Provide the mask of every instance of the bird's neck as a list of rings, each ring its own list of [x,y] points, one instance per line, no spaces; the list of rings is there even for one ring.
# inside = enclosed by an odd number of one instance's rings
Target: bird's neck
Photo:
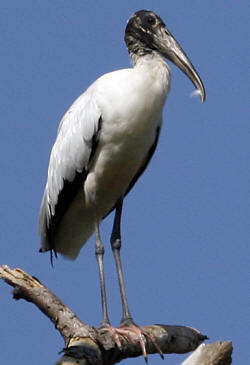
[[[143,50],[140,49],[135,52],[131,51],[129,52],[132,62],[133,66],[138,66],[136,65],[141,64],[147,62],[162,62],[163,64],[167,64],[166,63],[164,59],[158,52],[154,51],[146,52]]]
[[[134,54],[130,54],[132,62],[134,66],[134,69],[141,70],[143,73],[145,78],[147,74],[150,78],[155,80],[162,84],[163,89],[169,90],[170,85],[171,77],[170,67],[162,56],[158,53],[153,51],[153,52],[139,56],[138,53]]]

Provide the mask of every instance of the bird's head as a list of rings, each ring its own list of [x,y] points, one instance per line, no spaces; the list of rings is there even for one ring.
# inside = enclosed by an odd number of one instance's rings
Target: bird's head
[[[196,88],[200,95],[202,102],[204,102],[206,95],[204,86],[197,72],[189,59],[178,43],[169,31],[160,17],[151,11],[142,10],[133,14],[129,20],[125,32],[125,39],[130,55],[138,57],[157,52],[174,63],[177,66],[188,76]]]

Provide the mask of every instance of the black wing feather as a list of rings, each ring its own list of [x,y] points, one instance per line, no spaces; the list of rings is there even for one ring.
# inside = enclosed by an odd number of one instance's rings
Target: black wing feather
[[[158,143],[160,132],[160,127],[158,127],[156,131],[156,136],[153,144],[150,148],[142,165],[133,178],[128,186],[124,196],[126,196],[133,187],[139,178],[143,173],[147,167],[154,153]],[[103,218],[103,219],[109,215],[116,207],[117,201],[116,203],[112,208]]]
[[[160,132],[160,127],[158,127],[156,131],[156,136],[153,144],[150,148],[147,154],[147,156],[143,164],[137,172],[130,183],[126,191],[125,196],[126,196],[133,187],[137,181],[143,173],[147,167],[154,153],[158,143]]]
[[[55,207],[55,212],[53,216],[51,213],[51,217],[49,227],[47,227],[47,235],[50,248],[49,249],[54,251],[56,255],[55,250],[53,246],[53,236],[56,229],[58,225],[62,219],[65,213],[76,196],[81,188],[83,188],[84,182],[86,180],[88,173],[88,169],[84,168],[81,172],[76,171],[75,176],[73,181],[64,180],[63,187],[59,194],[57,203]],[[98,128],[96,132],[93,136],[91,140],[91,153],[89,158],[88,167],[91,163],[92,159],[93,159],[98,146],[100,133],[102,124],[102,117],[100,117],[98,123]]]

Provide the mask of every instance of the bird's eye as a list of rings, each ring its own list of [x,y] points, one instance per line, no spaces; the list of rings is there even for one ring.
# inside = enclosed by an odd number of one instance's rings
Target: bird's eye
[[[147,23],[151,25],[154,25],[155,23],[155,18],[153,16],[149,16],[147,19]]]

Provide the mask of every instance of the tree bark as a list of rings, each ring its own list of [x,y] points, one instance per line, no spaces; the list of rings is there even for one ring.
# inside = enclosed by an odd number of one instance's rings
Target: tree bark
[[[129,335],[129,339],[123,336],[119,336],[120,348],[117,344],[109,331],[92,327],[82,322],[69,308],[35,277],[28,274],[19,268],[15,269],[11,269],[6,265],[0,267],[0,278],[13,287],[13,296],[15,300],[24,299],[34,304],[52,321],[64,340],[65,344],[62,357],[55,365],[111,365],[117,363],[126,358],[141,356],[141,348],[139,340],[133,332]],[[158,324],[141,327],[156,339],[155,340],[164,354],[175,353],[184,353],[198,349],[181,365],[207,365],[229,365],[232,351],[232,346],[230,342],[218,343],[207,345],[201,344],[207,337],[201,334],[201,332],[191,327]],[[146,342],[146,349],[148,354],[153,354],[158,352],[154,344],[147,337]]]

